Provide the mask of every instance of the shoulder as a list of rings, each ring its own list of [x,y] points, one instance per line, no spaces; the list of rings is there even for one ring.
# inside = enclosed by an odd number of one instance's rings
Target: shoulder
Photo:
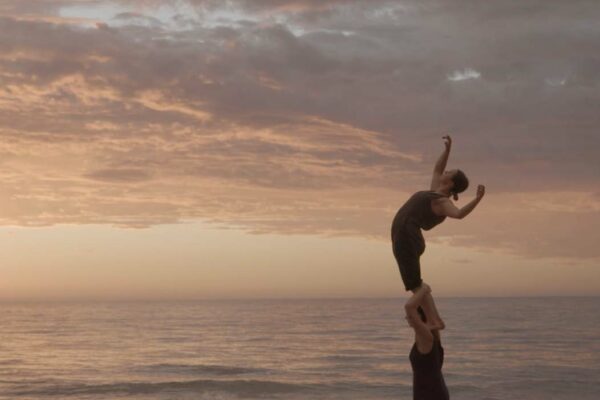
[[[450,198],[442,194],[435,192],[433,192],[434,196],[432,198],[432,202],[434,202],[438,204],[441,204],[449,202],[451,203],[451,202]]]
[[[452,209],[453,205],[452,201],[447,197],[442,195],[431,200],[431,207],[434,213],[439,216],[447,216],[447,212],[444,210]]]

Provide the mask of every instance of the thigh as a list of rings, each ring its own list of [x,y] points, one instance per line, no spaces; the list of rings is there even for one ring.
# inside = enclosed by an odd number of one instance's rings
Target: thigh
[[[423,254],[425,247],[425,242],[420,229],[414,229],[406,228],[404,230],[397,232],[393,239],[394,250],[394,254],[405,255],[408,257],[418,257]]]
[[[403,240],[399,236],[393,243],[393,252],[399,268],[401,276],[405,286],[406,290],[413,290],[420,286],[422,282],[420,267],[420,256],[419,249],[412,244],[410,240]]]

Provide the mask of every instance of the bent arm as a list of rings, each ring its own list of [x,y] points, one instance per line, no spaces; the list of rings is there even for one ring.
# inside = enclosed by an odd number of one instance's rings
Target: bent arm
[[[436,172],[439,174],[443,173],[446,167],[448,161],[450,150],[450,146],[446,146],[446,147],[442,153],[439,157],[434,167],[434,172]]]
[[[430,351],[433,344],[433,334],[426,324],[422,321],[417,309],[422,303],[425,296],[429,294],[431,290],[428,285],[423,283],[421,286],[405,304],[406,318],[410,326],[414,329],[417,345],[420,350],[426,353]]]
[[[444,136],[445,142],[445,148],[435,164],[431,184],[431,190],[435,190],[438,186],[441,175],[445,169],[447,164],[451,147],[451,140],[450,136]]]
[[[440,200],[435,211],[437,215],[444,216],[457,219],[462,219],[472,212],[480,201],[482,198],[476,198],[461,208],[457,208],[449,199],[445,198]]]
[[[433,205],[433,210],[435,214],[441,216],[445,216],[458,219],[462,219],[471,213],[476,207],[479,203],[483,197],[484,193],[484,187],[480,184],[478,188],[478,193],[476,197],[470,202],[461,208],[457,208],[451,200],[447,198],[442,198],[436,201]]]

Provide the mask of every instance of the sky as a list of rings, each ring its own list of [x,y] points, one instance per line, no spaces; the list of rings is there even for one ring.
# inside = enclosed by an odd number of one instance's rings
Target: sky
[[[429,189],[433,167],[444,147],[442,136],[452,134],[453,146],[448,168],[462,168],[472,184],[456,203],[460,208],[473,198],[478,184],[486,185],[486,197],[464,220],[449,220],[425,234],[428,247],[421,260],[423,278],[438,296],[497,296],[600,295],[600,112],[600,4],[596,1],[462,1],[245,0],[111,1],[95,0],[0,1],[0,299],[179,299],[281,297],[371,297],[406,296],[388,238],[393,214],[413,192]]]

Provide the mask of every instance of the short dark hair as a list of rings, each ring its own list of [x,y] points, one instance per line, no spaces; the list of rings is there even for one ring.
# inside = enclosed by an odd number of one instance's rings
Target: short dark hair
[[[469,181],[465,174],[462,170],[458,169],[452,178],[453,183],[454,185],[450,192],[454,195],[455,200],[459,199],[458,198],[457,194],[463,192],[467,189],[469,185]]]

